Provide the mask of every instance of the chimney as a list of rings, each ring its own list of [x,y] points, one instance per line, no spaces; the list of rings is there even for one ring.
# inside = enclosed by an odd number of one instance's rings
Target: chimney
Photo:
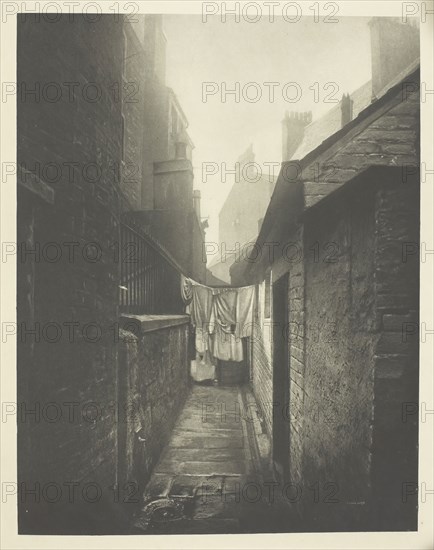
[[[201,198],[201,194],[200,190],[196,189],[197,190],[193,190],[193,207],[197,217],[199,221],[199,224],[201,221],[201,210],[200,206]]]
[[[349,94],[343,94],[340,104],[341,110],[341,127],[343,127],[350,122],[353,118],[353,101]]]
[[[374,100],[379,97],[389,88],[396,83],[399,77],[404,78],[406,69],[415,61],[420,57],[419,35],[419,31],[418,27],[412,24],[409,19],[406,24],[398,18],[384,17],[374,17],[369,21],[371,40],[371,60],[372,82],[372,96]]]
[[[291,112],[291,115],[286,111],[284,120],[282,122],[282,161],[289,161],[292,157],[304,138],[304,130],[307,125],[311,123],[312,119],[312,111],[304,112]]]

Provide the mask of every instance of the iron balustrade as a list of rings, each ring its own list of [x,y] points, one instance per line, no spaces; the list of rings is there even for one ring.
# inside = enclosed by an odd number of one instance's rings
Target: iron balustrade
[[[180,294],[181,276],[181,269],[165,250],[154,239],[139,228],[129,223],[121,223],[120,234],[120,251],[119,256],[120,266],[120,313],[143,314],[182,314],[186,311]]]

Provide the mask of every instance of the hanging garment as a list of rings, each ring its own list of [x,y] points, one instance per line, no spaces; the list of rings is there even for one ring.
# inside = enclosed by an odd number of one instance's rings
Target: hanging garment
[[[208,341],[209,337],[208,332],[208,327],[210,320],[212,305],[212,289],[206,286],[193,284],[192,287],[192,300],[190,308],[191,316],[191,321],[196,329],[196,336],[195,343],[197,352],[202,355],[209,349]]]
[[[252,337],[255,294],[255,286],[248,286],[237,289],[236,318],[236,329],[235,333],[239,338]]]
[[[191,282],[191,302],[189,307],[191,316],[191,321],[196,330],[195,344],[198,355],[198,361],[211,354],[212,358],[227,361],[234,361],[239,362],[243,360],[243,349],[242,338],[252,335],[254,303],[254,286],[243,287],[235,289],[231,288],[211,288],[187,279],[182,283],[184,301],[188,300],[189,284]]]
[[[209,337],[207,329],[203,329],[202,327],[197,326],[196,329],[196,335],[195,342],[196,352],[201,355],[205,354],[205,353],[209,348],[208,343]]]
[[[234,361],[239,362],[243,361],[243,351],[242,340],[234,334],[226,332],[218,322],[217,324],[211,340],[211,348],[213,356],[217,359],[225,361]]]
[[[212,354],[215,358],[226,361],[236,361],[238,362],[243,360],[243,351],[241,339],[235,335],[237,314],[237,290],[231,289],[232,290],[214,291],[212,310],[210,319],[211,347]]]
[[[191,308],[191,320],[193,325],[206,330],[210,321],[212,305],[212,289],[206,286],[193,284],[192,293],[193,294]]]

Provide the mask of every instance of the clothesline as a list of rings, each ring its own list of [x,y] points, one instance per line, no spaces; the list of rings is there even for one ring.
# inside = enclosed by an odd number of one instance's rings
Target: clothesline
[[[213,290],[237,290],[247,288],[254,287],[254,285],[240,286],[229,286],[231,285],[225,286],[215,286],[205,285],[185,276],[186,279],[190,280],[192,285],[205,287],[210,289]]]

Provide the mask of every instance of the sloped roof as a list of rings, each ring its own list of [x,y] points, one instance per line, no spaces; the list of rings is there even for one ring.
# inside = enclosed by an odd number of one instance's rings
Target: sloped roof
[[[320,145],[324,140],[336,132],[341,129],[341,108],[339,102],[323,116],[313,121],[305,127],[303,139],[299,146],[292,157],[294,159],[300,159],[306,156],[310,152]],[[369,80],[352,93],[350,95],[353,102],[353,119],[357,117],[362,110],[371,103],[372,97],[372,81]]]
[[[310,207],[305,204],[304,197],[305,193],[304,186],[309,184],[309,180],[304,177],[305,173],[309,173],[309,168],[320,159],[328,159],[335,155],[345,154],[345,149],[348,145],[357,141],[357,136],[367,129],[380,117],[395,107],[407,101],[402,94],[403,84],[407,82],[418,83],[420,78],[419,66],[394,85],[389,88],[385,94],[362,110],[355,119],[327,138],[300,160],[293,160],[283,163],[281,171],[256,242],[260,248],[267,240],[271,242],[276,239],[278,233],[287,234],[289,229],[296,227],[299,220],[304,211]],[[361,154],[354,156],[354,165],[349,169],[345,165],[340,169],[340,160],[337,161],[337,175],[332,183],[320,178],[317,184],[324,189],[324,197],[318,197],[316,204],[367,169],[372,162],[377,166],[400,166],[395,160],[400,154],[386,153],[367,155],[361,149]],[[258,263],[254,269],[249,262],[244,262],[244,275],[239,268],[236,274],[254,280],[261,276]],[[285,175],[289,167],[295,167],[298,175],[295,179],[288,179]],[[323,160],[322,164],[323,179],[328,169],[327,163]],[[352,157],[348,152],[345,157]],[[393,136],[398,132],[392,131]],[[407,131],[404,126],[403,133]],[[379,130],[375,128],[374,133]]]

